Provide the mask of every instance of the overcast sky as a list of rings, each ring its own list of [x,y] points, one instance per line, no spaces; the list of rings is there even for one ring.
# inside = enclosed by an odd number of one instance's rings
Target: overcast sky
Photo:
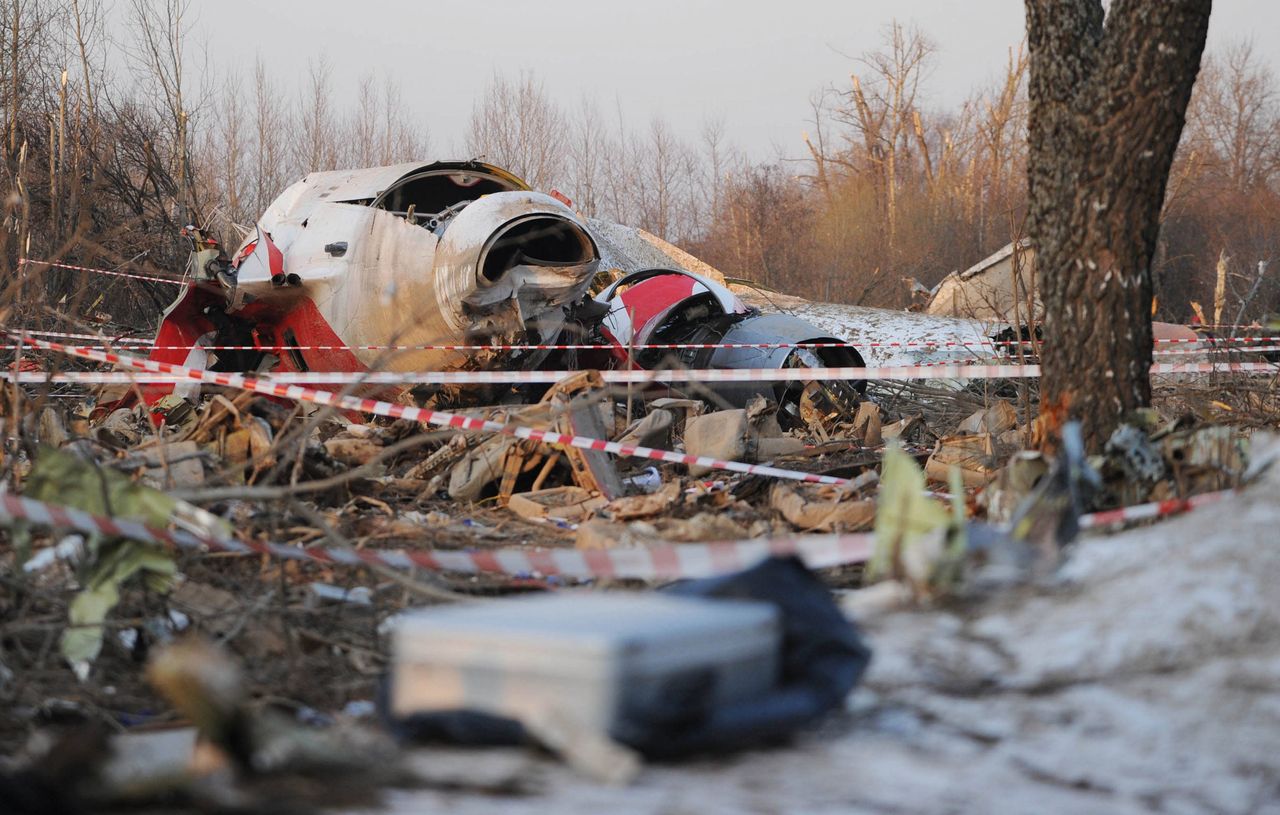
[[[1001,72],[1009,47],[1021,41],[1024,27],[1023,0],[536,0],[220,0],[197,4],[212,58],[220,67],[241,62],[247,75],[259,53],[286,87],[298,88],[310,59],[325,53],[334,68],[338,104],[352,104],[357,76],[368,71],[399,77],[406,105],[429,127],[437,153],[451,152],[460,144],[472,103],[494,72],[533,71],[555,99],[571,105],[585,93],[611,112],[618,106],[632,126],[644,126],[655,114],[663,117],[679,132],[693,139],[709,115],[723,118],[729,139],[758,159],[799,152],[811,93],[831,83],[847,83],[853,57],[876,46],[892,18],[920,26],[939,45],[926,104],[953,105]],[[1253,36],[1257,52],[1274,68],[1280,67],[1280,0],[1216,0],[1211,22],[1210,45]]]

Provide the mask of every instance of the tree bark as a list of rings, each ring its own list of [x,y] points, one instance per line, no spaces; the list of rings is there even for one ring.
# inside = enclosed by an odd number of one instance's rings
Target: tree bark
[[[1029,229],[1037,248],[1037,264],[1045,308],[1042,404],[1083,421],[1087,446],[1097,451],[1127,414],[1150,403],[1152,261],[1166,184],[1205,43],[1212,0],[1114,0],[1105,16],[1100,0],[1026,0],[1030,60],[1029,185]]]

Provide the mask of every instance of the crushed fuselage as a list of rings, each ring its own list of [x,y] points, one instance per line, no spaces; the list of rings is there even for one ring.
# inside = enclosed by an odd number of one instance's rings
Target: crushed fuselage
[[[284,372],[441,371],[465,369],[579,369],[610,366],[716,368],[851,367],[863,365],[863,356],[840,336],[793,315],[766,312],[745,303],[719,280],[684,269],[662,243],[637,230],[580,217],[561,196],[536,192],[505,170],[479,162],[436,162],[357,170],[313,173],[286,189],[269,207],[239,249],[228,258],[196,232],[189,286],[164,315],[153,359],[226,371]],[[759,394],[795,411],[802,385],[747,382],[714,385],[699,395],[732,406],[742,406]],[[832,383],[831,398],[855,405],[862,383]],[[173,388],[153,385],[144,394],[152,402]],[[602,271],[609,282],[593,299],[589,294]],[[588,348],[553,348],[564,343]]]

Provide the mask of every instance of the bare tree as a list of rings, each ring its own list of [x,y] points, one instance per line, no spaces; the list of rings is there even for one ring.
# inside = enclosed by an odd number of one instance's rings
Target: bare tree
[[[183,210],[182,219],[196,220],[196,203],[193,196],[194,180],[191,163],[191,122],[194,110],[189,108],[186,76],[187,60],[186,44],[188,31],[192,23],[190,0],[130,0],[130,24],[135,40],[135,63],[147,87],[154,90],[156,104],[171,126],[173,156],[170,174],[177,182],[177,202]]]
[[[71,0],[74,39],[81,70],[84,94],[88,117],[91,122],[97,118],[97,108],[94,87],[95,78],[101,78],[101,71],[93,65],[93,61],[90,55],[93,47],[93,42],[99,39],[104,19],[104,14],[101,0]]]
[[[813,174],[802,177],[814,184],[824,197],[829,205],[832,201],[832,174],[828,168],[828,157],[830,153],[827,124],[830,117],[829,100],[833,89],[826,89],[810,95],[809,102],[813,117],[809,120],[813,127],[813,137],[808,130],[801,133],[801,138],[807,149],[813,168]]]
[[[356,106],[347,127],[346,154],[340,161],[343,166],[368,167],[377,165],[383,151],[378,132],[379,125],[382,124],[380,91],[376,89],[374,74],[368,73],[361,77],[358,84]]]
[[[553,185],[562,174],[564,159],[562,148],[565,137],[565,118],[561,109],[549,99],[541,83],[528,73],[524,73],[516,80],[509,80],[501,74],[495,74],[481,99],[473,107],[465,146],[474,157],[484,156],[488,161],[506,166],[535,188],[545,189]]]
[[[23,4],[18,0],[11,0],[10,9],[6,20],[9,29],[8,46],[9,95],[7,112],[8,154],[11,158],[16,155],[18,147],[18,136],[19,118],[22,104],[21,81],[22,36],[25,29],[24,23]]]
[[[246,212],[241,193],[246,172],[243,117],[244,105],[242,100],[243,88],[239,75],[231,72],[224,81],[222,99],[218,115],[215,119],[215,135],[217,143],[217,159],[213,170],[221,182],[219,186],[229,219],[234,223],[241,223],[257,215]]]
[[[48,122],[39,118],[48,114],[57,106],[58,81],[63,65],[54,56],[64,44],[61,31],[65,23],[62,6],[42,0],[9,0],[0,11],[0,111],[3,117],[5,155],[11,174],[24,139],[43,145]]]
[[[391,77],[386,77],[383,83],[382,99],[383,121],[379,142],[381,146],[378,162],[384,165],[428,157],[431,152],[431,139],[429,130],[422,124],[414,121],[406,114],[400,85]]]
[[[402,161],[426,158],[429,151],[429,138],[425,128],[414,126],[405,115],[401,92],[398,84],[390,76],[379,86],[373,74],[366,74],[359,82],[357,103],[340,129],[344,134],[344,144],[339,151],[338,165],[342,167],[366,167],[393,164]]]
[[[1235,310],[1244,318],[1248,310],[1258,317],[1280,306],[1280,282],[1272,275],[1255,274],[1280,255],[1280,133],[1280,84],[1248,41],[1230,43],[1206,57],[1189,106],[1183,142],[1176,157],[1162,215],[1162,233],[1153,271],[1162,309],[1169,318],[1185,319],[1191,300],[1239,300]],[[1220,252],[1227,256],[1225,280],[1219,271]]]
[[[571,139],[567,153],[568,182],[579,211],[588,217],[596,217],[600,214],[601,200],[601,179],[605,163],[611,160],[611,144],[599,107],[590,99],[583,97],[580,101],[570,127]]]
[[[988,223],[986,202],[999,209],[996,229],[1006,225],[1013,202],[1013,180],[1025,161],[1027,111],[1026,86],[1028,59],[1024,48],[1020,46],[1010,50],[1006,71],[998,86],[982,94],[977,103],[980,109],[975,121],[979,140],[974,164],[984,164],[985,191],[977,197],[984,205],[979,221],[979,239],[985,246]]]
[[[644,163],[647,146],[628,126],[621,104],[617,101],[615,105],[613,131],[609,139],[613,153],[611,159],[602,166],[601,187],[601,210],[610,217],[625,223],[638,223],[641,211],[639,196],[642,182],[639,168]]]
[[[673,239],[675,230],[679,227],[678,219],[682,214],[680,207],[688,178],[686,170],[687,152],[671,132],[669,126],[661,119],[655,118],[651,121],[647,142],[646,160],[643,164],[643,182],[640,188],[642,205],[641,226],[663,239]]]
[[[1130,411],[1150,403],[1152,279],[1150,271],[1166,184],[1206,38],[1211,0],[1114,0],[1105,16],[1101,0],[1026,0],[1030,61],[1029,189],[1031,238],[1036,242],[1045,310],[1044,401],[1084,420],[1088,444],[1096,450]]]
[[[294,147],[295,161],[305,172],[337,169],[338,164],[338,127],[332,108],[333,91],[332,82],[332,69],[326,57],[322,55],[310,63],[307,85],[300,101]]]
[[[255,219],[281,190],[284,181],[292,172],[287,163],[286,131],[284,113],[283,94],[271,79],[261,58],[255,61],[253,80],[254,160],[254,197],[252,208]]]
[[[1192,100],[1188,116],[1188,142],[1201,156],[1218,164],[1235,194],[1246,194],[1255,190],[1272,175],[1280,164],[1280,97],[1273,72],[1257,59],[1251,41],[1232,43],[1221,55],[1207,57]]]
[[[872,172],[884,214],[888,245],[891,249],[895,243],[897,216],[897,194],[900,170],[899,157],[920,128],[917,98],[931,58],[937,47],[917,28],[904,26],[895,20],[886,31],[884,48],[867,54],[860,60],[869,75],[866,84],[856,73],[852,76],[846,104],[839,110],[840,117],[856,135],[860,164]]]
[[[718,116],[704,121],[702,135],[701,175],[695,179],[698,190],[694,193],[698,198],[695,208],[696,221],[693,225],[693,231],[698,234],[703,233],[713,218],[723,209],[725,188],[730,177],[735,171],[738,158],[726,142],[726,125],[723,116]],[[703,223],[702,218],[707,218],[707,223]]]

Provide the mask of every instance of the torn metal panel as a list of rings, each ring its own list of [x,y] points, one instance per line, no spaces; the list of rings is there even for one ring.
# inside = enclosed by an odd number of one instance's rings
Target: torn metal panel
[[[1025,326],[1042,321],[1044,309],[1036,279],[1035,250],[1029,239],[1024,239],[1016,244],[1012,242],[963,272],[950,274],[937,286],[927,307],[928,314],[937,317],[949,317],[973,319],[991,326]],[[1197,336],[1191,329],[1175,324],[1153,322],[1153,336],[1158,344],[1177,342],[1182,350],[1193,350]]]
[[[691,340],[678,340],[667,336],[673,331],[679,331],[682,324],[692,325],[750,315],[754,312],[726,287],[707,278],[680,270],[659,268],[638,271],[621,277],[598,296],[597,300],[610,308],[603,320],[603,330],[607,338],[622,347],[655,343],[695,342]]]
[[[611,415],[610,403],[602,397],[606,388],[597,371],[583,371],[555,385],[544,398],[544,403],[549,404],[558,412],[554,425],[556,430],[567,435],[580,435],[596,438],[605,438],[610,435]],[[565,447],[563,453],[570,467],[576,484],[611,500],[626,494],[614,458],[600,451]],[[595,399],[588,398],[593,394],[597,395]]]
[[[514,492],[521,478],[544,468],[530,489],[538,490],[553,467],[563,459],[575,484],[588,492],[610,500],[625,494],[625,488],[612,456],[598,450],[585,450],[570,446],[553,452],[535,442],[520,442],[504,435],[489,438],[455,464],[450,474],[449,495],[456,500],[477,501],[492,483],[499,480],[498,499],[503,505]],[[611,435],[611,404],[604,396],[604,385],[598,371],[582,371],[552,386],[539,403],[516,408],[505,419],[524,426],[555,430],[562,434],[604,438]]]
[[[1024,238],[1016,244],[1011,243],[963,272],[949,274],[938,286],[926,309],[929,315],[963,317],[1008,323],[1029,321],[1033,316],[1038,320],[1043,311],[1035,281],[1034,262],[1035,252],[1029,239]]]
[[[697,274],[674,269],[650,269],[626,275],[604,290],[596,299],[610,308],[601,325],[602,336],[616,346],[615,358],[649,369],[678,364],[691,368],[732,369],[861,366],[864,361],[857,351],[796,316],[765,313],[747,305],[727,287]],[[707,386],[721,404],[742,408],[758,396],[765,396],[780,405],[788,426],[800,425],[799,408],[802,385],[785,383],[743,382]],[[833,403],[849,411],[855,409],[866,383],[825,382]],[[830,344],[821,348],[776,347],[772,348],[700,347],[672,350],[660,347],[632,350],[632,346],[686,344],[698,346],[768,345],[773,344],[792,346],[813,343]]]
[[[487,196],[465,207],[443,226],[434,264],[435,294],[440,313],[456,334],[497,342],[551,342],[565,324],[566,308],[584,298],[598,265],[598,255],[594,241],[574,212],[553,197],[536,192],[511,192]]]

